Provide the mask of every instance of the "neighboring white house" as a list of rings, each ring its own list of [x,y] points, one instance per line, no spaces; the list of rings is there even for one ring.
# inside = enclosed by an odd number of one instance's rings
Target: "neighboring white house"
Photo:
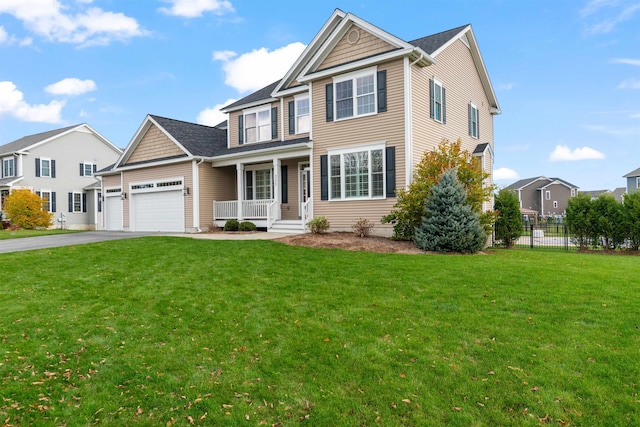
[[[88,125],[81,124],[23,137],[0,147],[0,158],[2,165],[0,172],[0,212],[6,198],[13,189],[28,189],[38,194],[46,200],[45,208],[54,214],[54,226],[72,229],[102,229],[102,203],[101,184],[98,177],[93,176],[95,172],[113,164],[118,158],[122,151]]]

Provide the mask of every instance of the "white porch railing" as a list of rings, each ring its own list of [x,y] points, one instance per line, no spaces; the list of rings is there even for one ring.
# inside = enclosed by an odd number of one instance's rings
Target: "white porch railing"
[[[306,228],[308,223],[312,218],[311,217],[311,213],[313,208],[312,199],[308,199],[307,201],[302,203],[302,210],[301,214],[302,222],[303,227]]]
[[[273,199],[267,199],[263,200],[242,200],[242,219],[267,219],[270,211],[272,209],[275,210],[278,205],[274,203]],[[214,220],[223,219],[238,219],[238,205],[239,201],[235,200],[230,201],[213,201]],[[277,212],[272,215],[272,220],[277,218]],[[276,205],[276,207],[271,208],[270,205]]]
[[[272,224],[278,219],[279,210],[281,205],[274,200],[268,205],[267,214],[268,214],[267,219],[267,228],[271,228]]]

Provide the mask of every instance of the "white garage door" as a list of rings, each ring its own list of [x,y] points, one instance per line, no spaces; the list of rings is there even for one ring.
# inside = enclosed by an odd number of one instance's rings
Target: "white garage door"
[[[105,215],[106,219],[105,224],[105,230],[119,231],[123,229],[122,201],[118,190],[118,194],[115,196],[109,196],[108,193],[105,199]]]
[[[133,193],[131,196],[131,201],[132,231],[139,231],[185,232],[184,215],[184,198],[182,189],[176,190],[160,191],[141,193]]]

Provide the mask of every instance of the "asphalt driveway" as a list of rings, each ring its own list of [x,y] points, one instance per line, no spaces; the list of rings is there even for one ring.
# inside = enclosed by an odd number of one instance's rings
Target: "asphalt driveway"
[[[56,247],[84,244],[113,240],[133,238],[154,235],[160,235],[158,233],[121,232],[113,231],[91,231],[84,232],[23,238],[4,240],[0,241],[0,253],[5,253]]]

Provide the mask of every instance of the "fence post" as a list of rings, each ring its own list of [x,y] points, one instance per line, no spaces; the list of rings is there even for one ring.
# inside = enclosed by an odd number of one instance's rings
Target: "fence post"
[[[566,225],[567,224],[563,224],[564,235],[565,251],[568,251],[568,242],[569,238],[568,233],[568,229]]]
[[[530,227],[530,247],[533,248],[534,248],[534,237],[533,239],[534,224],[531,224]]]

